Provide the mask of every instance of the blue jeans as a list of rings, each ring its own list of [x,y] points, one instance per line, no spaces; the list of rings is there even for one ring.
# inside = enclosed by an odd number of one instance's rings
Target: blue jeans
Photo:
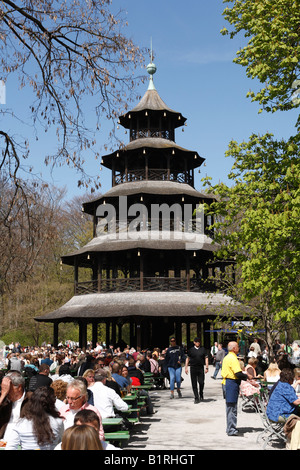
[[[179,389],[181,384],[181,375],[182,369],[183,368],[179,367],[177,369],[170,367],[168,369],[170,380],[170,390],[173,391],[174,391],[175,385],[175,381],[177,384],[177,389]]]
[[[215,366],[215,370],[213,376],[213,377],[215,380],[217,376],[219,371],[221,368],[221,363],[220,361],[216,361]]]
[[[229,436],[232,435],[236,434],[238,432],[237,427],[237,403],[226,403],[226,432]]]
[[[238,403],[237,405],[238,397],[239,387],[236,381],[228,379],[226,379],[226,384],[222,385],[223,395],[225,399],[226,403],[226,432],[228,436],[233,435],[238,432],[237,427],[237,413]]]

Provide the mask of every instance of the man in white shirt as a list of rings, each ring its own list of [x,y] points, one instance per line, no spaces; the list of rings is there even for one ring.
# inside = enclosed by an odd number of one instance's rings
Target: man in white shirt
[[[253,350],[256,355],[255,357],[256,357],[261,354],[261,349],[259,344],[257,338],[254,338],[254,339],[251,345],[250,346],[250,351],[252,347],[253,349]],[[249,358],[249,355],[248,356]]]
[[[114,408],[121,412],[128,410],[128,405],[114,390],[110,388],[105,385],[107,377],[106,371],[99,369],[95,375],[95,383],[89,388],[93,393],[94,402],[94,406],[97,408],[101,415],[102,419],[111,417],[115,417],[115,413]]]

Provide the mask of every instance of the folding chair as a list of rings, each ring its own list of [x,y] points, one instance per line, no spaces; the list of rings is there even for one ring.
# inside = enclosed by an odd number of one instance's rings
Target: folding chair
[[[282,443],[286,443],[286,436],[283,429],[286,419],[280,417],[278,422],[275,422],[269,419],[266,412],[268,401],[268,390],[262,388],[261,391],[257,398],[256,404],[258,413],[261,419],[263,426],[263,431],[259,434],[256,441],[262,443],[263,450],[268,446],[266,445],[276,442]]]
[[[243,411],[245,412],[249,410],[257,412],[257,405],[256,403],[258,394],[254,394],[249,396],[244,395],[241,391],[240,395],[241,403],[241,411]]]

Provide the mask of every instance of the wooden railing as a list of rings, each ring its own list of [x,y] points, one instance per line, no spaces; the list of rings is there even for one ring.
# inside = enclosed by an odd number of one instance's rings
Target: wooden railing
[[[157,180],[162,181],[173,181],[182,183],[193,184],[193,179],[191,175],[188,171],[176,172],[170,172],[166,169],[156,169],[152,168],[147,170],[143,168],[144,169],[138,169],[128,170],[127,173],[116,173],[114,179],[114,184],[116,185],[121,184],[127,182],[142,181],[146,180],[153,181]]]
[[[153,137],[162,138],[174,141],[174,131],[172,130],[165,130],[158,128],[154,128],[150,129],[146,128],[145,129],[141,129],[137,130],[135,129],[131,130],[130,135],[130,140],[132,141],[137,139]]]
[[[162,218],[158,219],[152,217],[146,220],[139,220],[134,224],[135,219],[130,219],[126,222],[117,220],[113,222],[108,223],[106,219],[99,217],[97,221],[96,231],[97,237],[99,237],[108,233],[123,233],[131,231],[147,232],[151,232],[151,230],[168,231],[174,232],[175,231],[191,234],[204,234],[210,237],[213,237],[213,230],[211,230],[207,227],[203,227],[200,220],[192,219],[188,221],[170,219],[165,220]]]
[[[217,289],[216,285],[212,282],[193,278],[191,279],[175,277],[170,278],[162,277],[143,277],[139,278],[119,278],[95,280],[80,282],[75,282],[75,295],[81,295],[95,293],[122,292],[145,291],[182,292],[186,291],[199,292],[215,292]]]

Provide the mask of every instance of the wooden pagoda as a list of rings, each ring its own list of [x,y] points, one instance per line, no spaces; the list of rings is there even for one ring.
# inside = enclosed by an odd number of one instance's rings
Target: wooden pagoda
[[[175,130],[185,124],[186,118],[180,113],[169,108],[160,97],[154,85],[153,75],[157,69],[151,61],[147,68],[150,77],[147,91],[136,107],[119,118],[119,124],[130,131],[130,143],[103,157],[101,164],[112,171],[112,188],[98,199],[83,204],[82,210],[93,217],[93,239],[81,249],[62,257],[62,263],[74,266],[74,296],[64,305],[52,313],[36,318],[39,322],[51,322],[54,326],[54,345],[58,340],[58,325],[62,322],[79,322],[79,344],[85,347],[87,339],[87,325],[92,323],[93,343],[98,342],[98,324],[106,323],[106,342],[116,344],[122,340],[122,330],[125,324],[129,325],[131,347],[166,347],[169,343],[169,336],[175,334],[178,342],[182,342],[182,328],[186,327],[187,342],[190,342],[190,324],[196,324],[197,334],[202,336],[203,344],[210,347],[210,320],[229,311],[239,314],[240,305],[224,294],[208,279],[215,269],[224,269],[224,264],[213,260],[215,248],[209,228],[212,221],[203,216],[199,225],[197,215],[202,204],[212,204],[213,197],[194,188],[194,172],[205,161],[198,153],[178,146],[175,142]],[[79,282],[79,272],[80,268],[90,268],[91,281]]]

